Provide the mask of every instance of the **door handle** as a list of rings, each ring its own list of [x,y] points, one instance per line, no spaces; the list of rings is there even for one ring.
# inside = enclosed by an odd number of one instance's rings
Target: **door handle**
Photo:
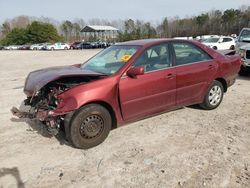
[[[214,69],[216,67],[213,65],[209,65],[209,67],[208,65],[209,69]]]
[[[166,76],[167,79],[171,79],[175,77],[177,75],[170,73]]]

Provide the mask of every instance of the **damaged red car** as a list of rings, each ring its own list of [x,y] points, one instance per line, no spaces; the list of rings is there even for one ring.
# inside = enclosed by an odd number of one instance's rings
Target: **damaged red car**
[[[195,104],[200,104],[201,107],[208,110],[214,109],[219,106],[228,87],[234,84],[237,75],[240,69],[241,59],[239,56],[227,56],[219,53],[197,42],[192,41],[168,39],[151,39],[143,40],[131,41],[114,45],[102,51],[92,58],[82,64],[78,65],[48,68],[31,72],[27,77],[24,88],[24,92],[27,96],[24,103],[30,107],[30,112],[23,112],[14,107],[12,111],[16,116],[34,119],[38,119],[47,125],[49,132],[56,135],[61,128],[65,131],[67,139],[77,148],[91,148],[103,142],[111,130],[132,121],[142,119],[162,112],[169,111],[184,106]]]

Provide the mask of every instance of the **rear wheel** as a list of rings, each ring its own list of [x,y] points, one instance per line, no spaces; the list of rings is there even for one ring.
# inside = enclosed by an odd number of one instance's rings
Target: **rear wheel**
[[[68,50],[68,48],[66,47],[63,49]]]
[[[213,49],[216,50],[218,49],[217,46],[213,46]]]
[[[79,109],[73,116],[70,125],[69,136],[69,140],[75,148],[87,149],[95,146],[98,145],[104,141],[108,135],[111,129],[112,123],[112,121],[111,116],[108,110],[102,106],[97,104],[89,104]]]
[[[206,95],[202,104],[200,104],[201,107],[207,110],[211,110],[217,108],[220,104],[222,102],[224,91],[223,86],[220,81],[215,80],[208,90],[207,94]]]
[[[235,50],[235,46],[233,44],[230,48],[230,50]]]

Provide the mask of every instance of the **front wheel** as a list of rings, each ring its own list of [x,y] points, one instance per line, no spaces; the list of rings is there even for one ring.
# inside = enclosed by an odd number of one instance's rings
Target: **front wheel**
[[[208,90],[207,94],[205,96],[203,103],[199,105],[204,109],[209,110],[210,110],[214,109],[218,107],[222,101],[224,92],[223,86],[220,81],[215,80]]]
[[[100,144],[105,140],[109,133],[111,129],[112,123],[112,119],[110,114],[108,110],[104,107],[100,105],[96,104],[91,104],[84,106],[77,111],[73,116],[71,121],[69,133],[69,140],[75,148],[86,149],[96,146]]]

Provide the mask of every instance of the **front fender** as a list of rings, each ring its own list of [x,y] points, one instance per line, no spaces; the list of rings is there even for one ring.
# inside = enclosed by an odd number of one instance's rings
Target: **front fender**
[[[118,94],[119,96],[118,87],[118,81],[116,81],[120,78],[113,77],[105,79],[77,86],[66,91],[58,96],[59,103],[58,108],[53,112],[57,113],[64,114],[78,109],[87,104],[92,103],[99,102],[103,102],[109,105],[112,109],[118,121],[118,122],[122,121],[119,103],[119,99]]]

